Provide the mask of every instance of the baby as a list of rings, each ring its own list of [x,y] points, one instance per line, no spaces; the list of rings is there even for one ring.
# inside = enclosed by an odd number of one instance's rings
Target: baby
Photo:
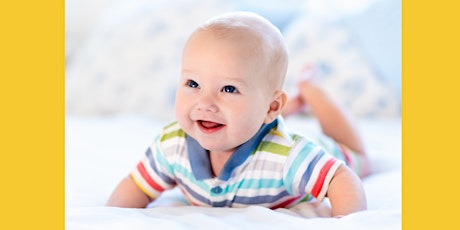
[[[176,97],[175,111],[177,121],[163,128],[137,166],[117,187],[106,205],[122,207],[145,207],[164,191],[178,186],[191,205],[219,207],[243,207],[258,205],[274,209],[291,207],[302,202],[322,201],[327,196],[330,202],[332,216],[340,216],[366,209],[366,199],[358,176],[348,167],[359,164],[361,169],[367,167],[367,159],[358,136],[341,110],[324,95],[320,89],[306,80],[299,83],[300,95],[288,103],[286,94],[282,89],[288,62],[287,48],[279,30],[265,19],[255,14],[246,12],[236,12],[225,14],[209,20],[192,33],[183,49],[182,70]],[[286,115],[297,109],[302,103],[306,103],[317,116],[324,132],[334,140],[331,145],[323,146],[308,138],[288,132],[281,115],[284,107],[288,106]]]

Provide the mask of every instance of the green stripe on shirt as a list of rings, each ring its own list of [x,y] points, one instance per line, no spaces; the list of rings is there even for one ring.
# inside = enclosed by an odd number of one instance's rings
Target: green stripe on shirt
[[[272,142],[262,141],[257,150],[258,151],[264,151],[280,155],[285,156],[286,156],[289,154],[290,148],[287,146],[279,144]]]
[[[160,141],[162,142],[172,138],[178,137],[185,138],[186,134],[185,133],[182,129],[177,129],[179,130],[175,130],[169,133],[167,133],[163,135],[162,136]]]

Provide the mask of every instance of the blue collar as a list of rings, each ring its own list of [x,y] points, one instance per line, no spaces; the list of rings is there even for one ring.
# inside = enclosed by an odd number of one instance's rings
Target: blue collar
[[[239,146],[226,162],[219,175],[218,174],[218,179],[226,181],[230,178],[231,174],[235,168],[243,163],[256,148],[261,141],[274,126],[278,124],[278,120],[276,118],[272,123],[268,124],[263,124],[257,133],[250,139],[246,142]],[[200,180],[213,178],[212,169],[207,150],[202,147],[197,141],[188,135],[186,137],[186,142],[188,149],[188,153],[191,166],[193,174],[195,178]]]

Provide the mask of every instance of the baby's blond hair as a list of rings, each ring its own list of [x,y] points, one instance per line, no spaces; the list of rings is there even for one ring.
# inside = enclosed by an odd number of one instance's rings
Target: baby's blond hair
[[[274,90],[281,89],[284,83],[288,62],[288,56],[286,44],[281,33],[277,27],[276,27],[266,19],[254,13],[238,11],[240,12],[236,12],[226,13],[210,19],[197,28],[194,33],[198,33],[202,31],[209,31],[219,38],[230,39],[230,40],[247,42],[252,44],[255,52],[258,52],[265,61],[265,69],[263,73],[271,84]]]

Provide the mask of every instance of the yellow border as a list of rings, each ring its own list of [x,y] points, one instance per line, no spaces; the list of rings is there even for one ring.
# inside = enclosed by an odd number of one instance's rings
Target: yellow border
[[[458,108],[459,86],[459,47],[460,35],[458,31],[458,7],[445,1],[413,1],[403,0],[403,7],[403,91],[402,95],[403,103],[403,198],[403,229],[437,229],[449,226],[458,226],[458,209],[460,189],[458,185],[459,168],[458,164],[459,122],[460,116]]]
[[[42,226],[48,229],[64,229],[64,207],[64,133],[64,92],[64,1],[52,0],[43,1],[3,1],[0,8],[0,26],[2,35],[0,41],[0,65],[1,145],[0,152],[2,157],[0,170],[2,186],[1,192],[2,214],[1,229],[36,229]],[[457,7],[440,2],[403,0],[403,195],[403,229],[410,229],[414,227],[435,228],[452,225],[456,220],[456,207],[458,207],[457,165],[458,159],[453,159],[458,153],[456,146],[459,114],[456,108],[459,88],[457,90],[459,41]]]
[[[0,94],[1,116],[0,122],[1,136],[1,164],[0,168],[1,180],[1,201],[2,215],[0,223],[0,229],[64,229],[64,223],[64,41],[64,1],[52,0],[43,1],[2,1],[0,8],[0,26],[1,30],[0,51]]]

